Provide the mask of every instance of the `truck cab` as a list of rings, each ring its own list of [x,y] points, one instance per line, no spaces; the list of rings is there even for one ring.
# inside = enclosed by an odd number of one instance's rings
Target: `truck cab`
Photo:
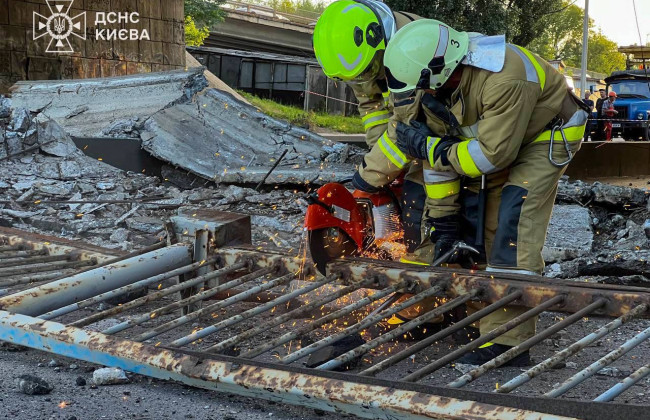
[[[626,140],[650,140],[650,79],[644,70],[629,70],[615,72],[604,81],[607,83],[607,90],[616,92],[617,97],[613,107],[619,112],[612,119],[613,132],[614,136],[619,136]]]

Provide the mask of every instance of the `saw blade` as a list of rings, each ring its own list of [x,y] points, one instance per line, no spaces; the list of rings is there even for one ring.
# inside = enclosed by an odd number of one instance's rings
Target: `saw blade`
[[[326,275],[326,267],[328,262],[336,259],[357,254],[357,247],[354,241],[342,229],[335,227],[326,228],[309,231],[308,239],[311,256],[318,270],[321,274]]]

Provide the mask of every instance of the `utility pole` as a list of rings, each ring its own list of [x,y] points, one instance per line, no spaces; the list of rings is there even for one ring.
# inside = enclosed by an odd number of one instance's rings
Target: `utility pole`
[[[584,94],[587,90],[586,82],[587,68],[588,41],[589,21],[589,16],[588,12],[589,6],[589,0],[585,0],[584,16],[583,29],[583,41],[582,56],[581,65],[582,69],[581,78],[581,97],[584,97]]]

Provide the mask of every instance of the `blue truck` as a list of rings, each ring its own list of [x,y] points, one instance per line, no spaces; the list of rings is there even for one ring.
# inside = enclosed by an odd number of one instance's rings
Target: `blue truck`
[[[617,98],[614,107],[619,113],[612,118],[613,126],[613,137],[621,137],[626,140],[641,140],[650,141],[650,76],[650,69],[647,74],[644,70],[613,71],[612,75],[606,78],[607,90],[616,92]]]

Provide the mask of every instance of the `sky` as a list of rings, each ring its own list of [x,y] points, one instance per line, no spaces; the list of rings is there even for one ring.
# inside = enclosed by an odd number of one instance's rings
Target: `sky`
[[[639,37],[634,17],[633,0],[589,0],[589,16],[593,19],[596,26],[600,27],[604,35],[615,42],[620,46],[624,46],[636,44],[639,45]],[[642,44],[650,42],[650,0],[635,0],[636,8],[641,34]],[[584,9],[585,0],[576,0],[575,4]]]

